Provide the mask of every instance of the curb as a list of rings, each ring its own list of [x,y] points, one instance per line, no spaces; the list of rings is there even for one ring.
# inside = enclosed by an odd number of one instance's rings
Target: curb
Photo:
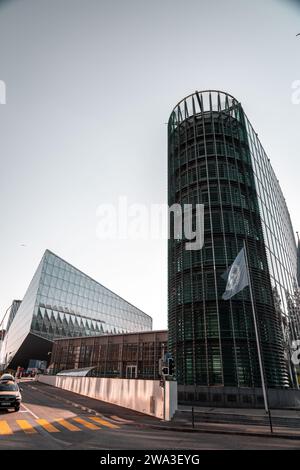
[[[160,430],[164,430],[168,431],[192,433],[213,434],[217,434],[237,436],[261,437],[274,438],[296,440],[300,440],[300,436],[291,434],[291,435],[282,434],[276,433],[271,434],[255,432],[222,430],[220,429],[212,430],[214,429],[197,429],[181,427],[171,427],[155,425],[144,425],[137,422],[136,426],[141,427],[145,427]]]

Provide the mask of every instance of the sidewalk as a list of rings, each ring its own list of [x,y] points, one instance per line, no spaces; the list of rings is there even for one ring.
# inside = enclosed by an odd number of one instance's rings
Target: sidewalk
[[[193,427],[192,407],[180,405],[171,423],[174,429],[181,430],[188,432],[226,433],[227,434],[265,436],[285,438],[300,439],[300,410],[271,410],[273,429],[273,435],[270,430],[269,419],[264,409],[225,408],[194,407],[194,425]]]
[[[237,415],[254,416],[261,417],[266,416],[266,412],[263,408],[259,409],[255,408],[226,408],[208,407],[194,406],[194,413],[214,413],[220,415]],[[272,409],[271,412],[273,417],[284,417],[296,419],[300,419],[300,409],[291,410],[293,409]],[[180,412],[191,412],[192,407],[184,405],[179,405],[178,410]]]
[[[300,440],[300,429],[281,427],[277,426],[273,427],[273,434],[271,434],[269,426],[253,426],[229,423],[231,424],[219,423],[195,423],[194,429],[190,422],[186,423],[173,421],[170,423],[162,423],[156,428],[164,428],[171,429],[178,432],[196,432],[201,433],[224,434],[252,436],[258,436],[274,438],[286,438]],[[299,443],[299,449],[300,447],[300,441]]]
[[[269,418],[264,409],[225,408],[194,407],[192,412],[192,406],[179,406],[179,407],[172,421],[185,426],[191,426],[193,421],[196,426],[204,424],[215,424],[234,425],[255,426],[269,428],[270,424]],[[300,410],[280,409],[271,409],[271,420],[274,428],[287,428],[300,431]]]

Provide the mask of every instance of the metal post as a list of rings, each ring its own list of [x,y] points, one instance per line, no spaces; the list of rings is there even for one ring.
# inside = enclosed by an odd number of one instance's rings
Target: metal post
[[[163,390],[164,388],[163,396],[164,394],[163,403],[163,418],[165,422],[166,418],[166,379],[164,376],[164,383]]]
[[[0,324],[0,328],[1,328],[4,321],[9,310],[13,305],[13,302],[7,309],[4,314],[4,315],[1,320]]]
[[[244,249],[246,265],[248,275],[249,283],[250,294],[252,309],[254,325],[258,356],[260,372],[264,401],[265,408],[267,415],[268,413],[271,434],[273,432],[272,421],[268,398],[267,387],[265,381],[264,367],[263,366],[261,348],[259,333],[256,314],[254,303],[254,299],[253,295],[252,284],[249,267],[247,250],[245,238],[243,242],[244,246]]]
[[[194,428],[195,423],[194,416],[194,408],[192,405],[192,427]]]

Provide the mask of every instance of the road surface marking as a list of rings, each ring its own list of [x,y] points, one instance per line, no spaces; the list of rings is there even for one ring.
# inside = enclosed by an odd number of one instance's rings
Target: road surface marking
[[[26,420],[16,420],[16,422],[19,426],[26,434],[30,434],[37,433],[37,430]]]
[[[131,420],[127,420],[114,415],[110,416],[110,418],[116,421],[123,423],[133,423],[133,421]]]
[[[6,421],[1,420],[0,423],[0,435],[9,435],[13,434],[13,433],[10,427]]]
[[[119,426],[118,426],[107,421],[99,417],[91,417],[91,419],[100,424],[102,424],[102,425],[112,429],[119,429]]]
[[[46,430],[51,433],[61,432],[60,431],[60,430],[55,427],[50,423],[47,420],[43,419],[36,419],[37,423],[40,425]]]
[[[94,430],[96,430],[101,429],[101,428],[92,423],[85,420],[81,418],[77,417],[76,416],[73,420],[81,424],[89,429]]]
[[[25,410],[25,411],[30,413],[35,419],[39,419],[40,418],[27,407],[22,403],[21,405]]]
[[[55,419],[56,422],[67,429],[71,431],[81,431],[81,429],[80,428],[76,426],[64,419],[60,418],[61,419]]]

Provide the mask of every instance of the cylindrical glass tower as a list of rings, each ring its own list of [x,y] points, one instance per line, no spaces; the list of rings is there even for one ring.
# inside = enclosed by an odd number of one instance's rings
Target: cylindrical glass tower
[[[222,294],[225,290],[226,282],[221,276],[232,263],[246,240],[248,248],[250,268],[267,382],[269,387],[283,388],[292,386],[294,377],[291,371],[284,344],[283,317],[288,317],[285,295],[287,290],[291,293],[296,271],[296,248],[289,217],[281,191],[278,184],[278,195],[274,196],[270,181],[274,180],[274,172],[239,102],[228,94],[217,91],[203,91],[192,94],[180,101],[171,114],[168,125],[168,204],[204,204],[204,220],[205,240],[202,250],[188,251],[184,248],[186,240],[174,240],[172,220],[168,250],[169,346],[175,360],[180,400],[191,401],[204,401],[201,387],[260,387],[259,368],[249,292],[248,287],[228,301],[222,300]],[[282,206],[282,224],[286,221],[285,228],[279,228],[288,232],[282,242],[284,246],[278,260],[275,229],[269,221],[275,214],[277,208],[271,197],[277,198]],[[282,265],[281,270],[289,273],[284,278],[272,268],[274,263]],[[279,297],[276,309],[274,289]]]

